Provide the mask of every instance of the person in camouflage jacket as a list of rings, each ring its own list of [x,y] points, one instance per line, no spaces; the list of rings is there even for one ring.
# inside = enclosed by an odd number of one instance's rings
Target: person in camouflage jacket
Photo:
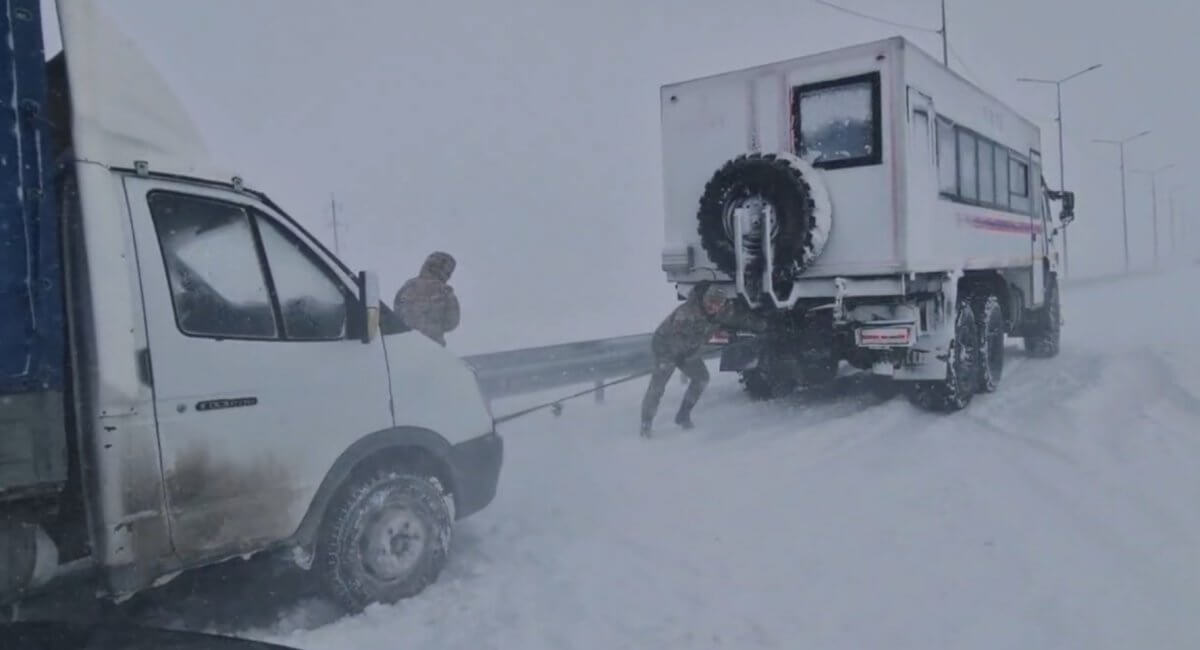
[[[650,437],[652,423],[669,379],[678,367],[690,381],[674,422],[686,429],[694,428],[689,415],[709,382],[709,374],[700,353],[703,346],[723,327],[761,332],[766,330],[766,321],[748,310],[740,300],[732,299],[722,287],[700,284],[693,289],[684,303],[678,307],[658,326],[652,337],[652,349],[655,365],[641,408],[641,436]]]
[[[456,260],[445,252],[433,252],[425,261],[418,276],[407,281],[397,293],[394,302],[395,312],[407,326],[422,333],[442,346],[446,345],[445,334],[456,329],[460,320],[460,306],[453,289],[448,282],[456,266]]]

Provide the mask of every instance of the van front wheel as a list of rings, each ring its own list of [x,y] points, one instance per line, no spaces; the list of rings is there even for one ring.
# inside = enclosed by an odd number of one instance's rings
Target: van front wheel
[[[325,592],[348,612],[357,612],[374,602],[391,603],[417,594],[436,579],[446,562],[452,531],[452,514],[436,479],[393,469],[378,469],[351,480],[339,493],[322,524],[314,569]]]

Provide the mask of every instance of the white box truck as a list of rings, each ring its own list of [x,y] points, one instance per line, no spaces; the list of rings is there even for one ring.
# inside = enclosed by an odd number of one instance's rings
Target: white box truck
[[[774,397],[804,382],[827,381],[836,375],[841,361],[908,384],[913,401],[932,409],[959,410],[978,392],[995,390],[1003,372],[1005,335],[1023,337],[1030,355],[1054,356],[1059,344],[1058,233],[1073,217],[1073,194],[1046,190],[1041,174],[1039,127],[901,37],[895,38],[665,86],[661,90],[666,237],[662,268],[683,296],[699,281],[726,283],[773,323],[768,335],[734,341],[723,352],[721,369],[740,371],[747,390],[757,397]],[[1062,199],[1062,214],[1052,216],[1048,200]]]
[[[30,603],[46,590],[86,579],[84,593],[123,598],[195,567],[277,548],[312,571],[331,597],[350,610],[415,594],[435,579],[446,560],[453,522],[486,507],[497,490],[503,442],[471,368],[444,348],[402,325],[380,302],[373,273],[354,273],[275,204],[232,173],[214,170],[195,126],[155,69],[89,0],[58,2],[65,57],[44,61],[38,0],[0,0],[8,48],[0,50],[0,83],[15,100],[0,110],[0,271],[0,604]]]

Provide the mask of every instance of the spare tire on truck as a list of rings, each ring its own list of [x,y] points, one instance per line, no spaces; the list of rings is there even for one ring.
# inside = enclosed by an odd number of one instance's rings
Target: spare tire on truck
[[[787,153],[741,155],[727,162],[717,170],[705,187],[698,210],[698,229],[702,245],[711,261],[723,272],[734,275],[736,271],[735,218],[742,209],[773,210],[775,224],[765,243],[757,226],[744,234],[746,249],[751,256],[746,265],[747,278],[761,278],[765,266],[764,245],[772,245],[773,283],[789,282],[812,264],[822,251],[830,233],[832,211],[828,193],[816,170],[804,160]]]

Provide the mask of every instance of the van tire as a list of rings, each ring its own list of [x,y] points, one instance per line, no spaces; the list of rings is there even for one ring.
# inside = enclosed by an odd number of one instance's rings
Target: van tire
[[[960,298],[957,305],[955,324],[955,336],[951,343],[946,364],[946,378],[938,381],[918,381],[909,386],[909,398],[917,407],[936,412],[948,413],[961,410],[969,404],[977,389],[978,381],[979,336],[975,315],[968,300]]]
[[[774,268],[788,276],[802,271],[820,251],[814,251],[815,207],[812,188],[802,172],[786,158],[772,154],[750,154],[740,156],[728,161],[716,171],[706,185],[700,201],[697,217],[701,243],[709,258],[720,270],[731,275],[736,272],[736,258],[732,222],[726,223],[734,202],[759,195],[775,209],[778,234],[768,245],[773,246]],[[759,255],[747,265],[747,276],[760,278],[766,260]]]
[[[977,298],[973,303],[979,337],[979,355],[977,359],[979,381],[978,390],[985,393],[995,392],[998,388],[1003,374],[1005,354],[1005,339],[1006,325],[1000,299],[993,294]]]
[[[1056,274],[1051,274],[1046,278],[1044,306],[1032,312],[1024,332],[1024,343],[1027,354],[1032,357],[1045,358],[1055,357],[1059,352],[1061,339],[1061,309],[1060,296]]]
[[[324,592],[348,613],[359,612],[372,603],[392,603],[417,594],[436,580],[447,560],[454,518],[438,480],[393,467],[385,467],[366,472],[348,481],[331,503],[319,532],[314,570]]]

